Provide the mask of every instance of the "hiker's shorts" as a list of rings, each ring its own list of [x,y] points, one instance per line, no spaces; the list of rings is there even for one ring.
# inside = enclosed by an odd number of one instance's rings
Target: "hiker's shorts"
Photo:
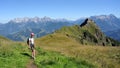
[[[30,46],[33,53],[34,48],[34,44],[30,44]]]

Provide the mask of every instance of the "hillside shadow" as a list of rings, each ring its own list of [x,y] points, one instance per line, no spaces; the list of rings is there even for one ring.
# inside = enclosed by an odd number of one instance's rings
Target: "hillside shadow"
[[[27,53],[20,53],[23,55],[31,58],[31,57],[32,56]]]

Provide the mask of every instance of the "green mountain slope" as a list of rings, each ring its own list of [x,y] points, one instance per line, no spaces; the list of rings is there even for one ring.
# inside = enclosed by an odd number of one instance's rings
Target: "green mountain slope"
[[[89,45],[103,45],[103,46],[107,45],[114,46],[118,46],[119,44],[120,43],[112,39],[105,36],[98,27],[95,23],[95,22],[89,19],[87,19],[79,26],[77,25],[69,27],[64,27],[59,30],[56,31],[56,33],[60,33],[72,38],[74,38],[79,42],[82,44]]]
[[[46,31],[39,28],[27,28],[29,29],[25,29],[18,32],[17,33],[9,34],[10,35],[6,36],[12,40],[17,41],[26,41],[28,37],[29,37],[31,32],[35,33],[35,37],[39,37],[43,36],[47,34],[48,34],[50,33]]]
[[[26,46],[23,46],[25,45],[19,42],[14,42],[4,37],[1,37],[0,35],[0,68],[25,68],[25,67],[29,60],[28,56],[25,56],[24,54],[26,51],[29,55],[31,53],[28,51]]]

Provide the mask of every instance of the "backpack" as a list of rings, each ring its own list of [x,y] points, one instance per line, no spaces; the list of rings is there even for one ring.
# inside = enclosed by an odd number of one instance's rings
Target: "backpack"
[[[29,45],[29,37],[27,40],[27,44]]]

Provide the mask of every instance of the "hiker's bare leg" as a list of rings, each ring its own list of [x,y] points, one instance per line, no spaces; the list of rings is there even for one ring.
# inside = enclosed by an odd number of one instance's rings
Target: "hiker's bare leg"
[[[35,50],[33,50],[32,53],[32,57],[35,58]]]
[[[33,51],[34,59],[35,57],[35,48]]]
[[[34,57],[33,50],[32,51],[32,59]]]

